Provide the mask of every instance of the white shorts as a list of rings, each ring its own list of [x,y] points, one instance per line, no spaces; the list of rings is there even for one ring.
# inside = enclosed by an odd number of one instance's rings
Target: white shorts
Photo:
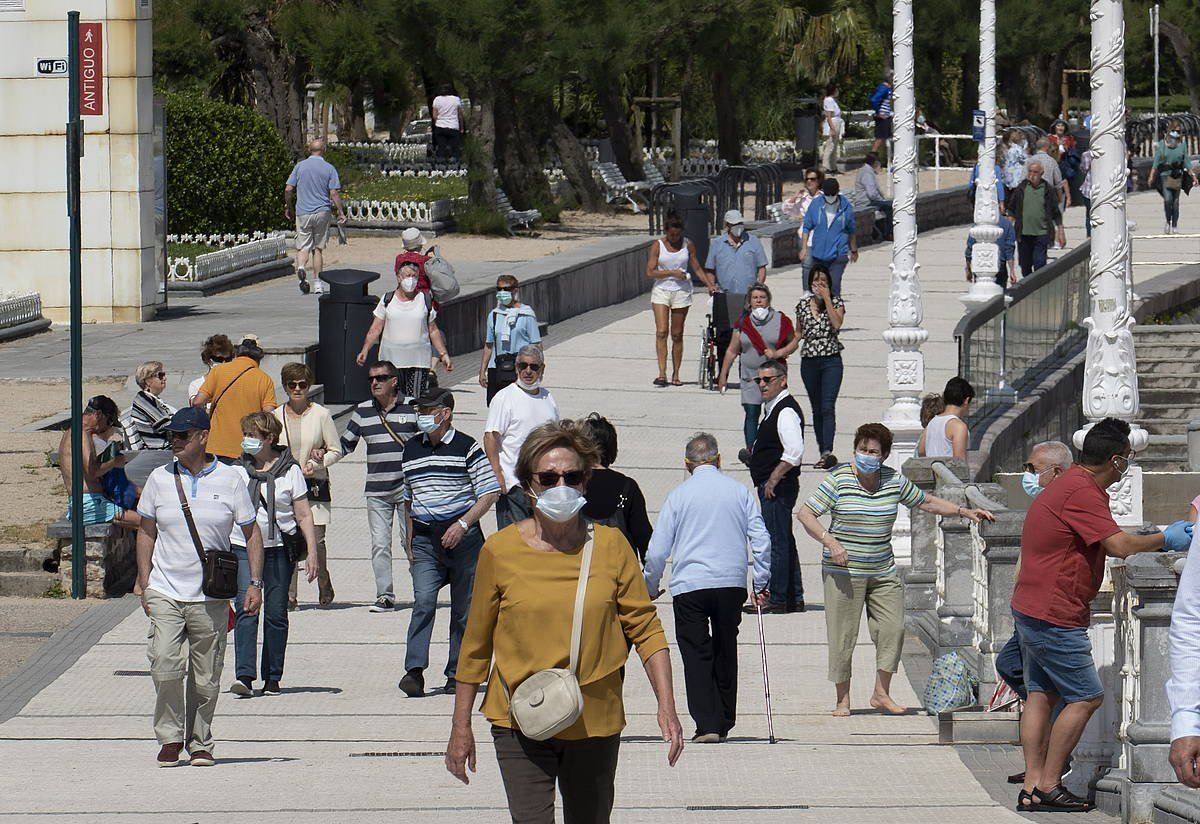
[[[692,289],[667,289],[656,283],[651,290],[651,303],[668,306],[671,310],[691,307],[693,299]]]
[[[298,214],[296,218],[296,249],[301,250],[324,249],[327,243],[328,235],[332,220],[332,213],[327,210],[315,213]]]

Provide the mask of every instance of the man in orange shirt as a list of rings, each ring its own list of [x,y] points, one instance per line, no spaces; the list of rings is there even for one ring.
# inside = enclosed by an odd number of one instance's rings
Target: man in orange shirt
[[[255,336],[244,336],[234,353],[235,357],[231,362],[215,364],[209,372],[192,402],[192,406],[203,408],[208,404],[211,427],[207,450],[226,463],[234,463],[242,455],[241,440],[242,436],[241,421],[245,415],[258,411],[271,411],[277,406],[274,382],[258,365],[264,354]]]

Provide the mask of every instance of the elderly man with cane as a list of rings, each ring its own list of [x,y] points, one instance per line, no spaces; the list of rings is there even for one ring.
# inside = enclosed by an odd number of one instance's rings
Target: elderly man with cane
[[[669,587],[672,596],[678,646],[683,660],[688,708],[697,725],[693,743],[724,743],[736,719],[737,681],[737,638],[743,604],[747,599],[746,576],[748,563],[747,543],[752,551],[754,602],[759,605],[767,602],[771,552],[771,542],[754,493],[720,471],[720,456],[716,439],[708,433],[698,433],[687,442],[684,463],[690,477],[668,495],[660,514],[645,561],[644,574],[652,599],[660,594],[660,582],[668,557],[674,557]]]

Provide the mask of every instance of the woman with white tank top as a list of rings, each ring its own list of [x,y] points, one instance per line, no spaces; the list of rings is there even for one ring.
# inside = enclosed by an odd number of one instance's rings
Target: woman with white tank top
[[[969,430],[966,422],[975,393],[974,388],[965,379],[955,376],[948,381],[942,395],[945,405],[943,411],[929,421],[917,444],[917,456],[966,459],[969,446]]]
[[[710,274],[700,265],[693,242],[685,238],[683,222],[676,213],[672,212],[665,217],[665,236],[651,245],[647,265],[647,277],[654,280],[651,297],[656,329],[656,349],[659,375],[653,382],[655,386],[664,387],[668,385],[666,374],[667,342],[669,337],[672,343],[673,386],[681,386],[680,373],[683,351],[683,336],[685,320],[692,301],[693,285],[688,271],[705,282],[710,294],[719,291]]]

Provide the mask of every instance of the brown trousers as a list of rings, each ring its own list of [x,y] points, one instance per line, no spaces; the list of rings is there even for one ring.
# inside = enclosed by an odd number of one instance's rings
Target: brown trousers
[[[620,742],[620,735],[573,740],[553,739],[534,741],[511,729],[493,726],[492,731],[497,758],[508,800],[509,810],[514,824],[554,824],[555,792],[556,781],[561,794],[564,824],[608,824],[614,801],[614,781]]]

